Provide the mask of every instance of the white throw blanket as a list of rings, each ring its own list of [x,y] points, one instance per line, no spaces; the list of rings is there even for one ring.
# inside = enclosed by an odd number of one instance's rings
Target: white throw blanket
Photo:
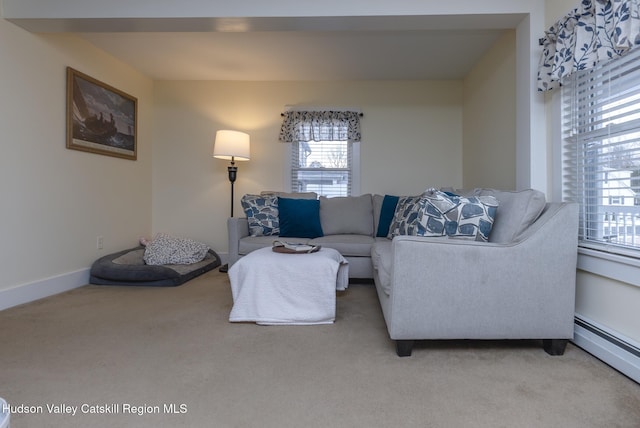
[[[249,321],[267,325],[287,324],[292,325],[328,324],[335,320],[336,290],[345,290],[348,286],[348,263],[339,252],[333,249],[323,248],[316,253],[302,254],[289,254],[275,253],[269,247],[251,252],[242,258],[228,270],[234,303],[229,319],[232,323]]]

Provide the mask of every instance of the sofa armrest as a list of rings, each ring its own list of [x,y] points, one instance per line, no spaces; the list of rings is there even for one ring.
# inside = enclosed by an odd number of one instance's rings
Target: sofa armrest
[[[478,242],[455,239],[400,236],[394,238],[392,244],[392,257],[390,307],[387,322],[391,339],[463,339],[572,338],[575,300],[575,284],[577,253],[577,207],[573,204],[551,204],[531,228],[516,242],[505,244]]]
[[[241,238],[249,236],[248,218],[230,217],[227,221],[228,235],[228,264],[230,268],[239,258],[239,242]]]

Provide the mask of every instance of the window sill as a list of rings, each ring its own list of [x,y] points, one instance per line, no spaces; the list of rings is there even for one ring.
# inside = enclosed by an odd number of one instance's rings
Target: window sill
[[[578,259],[577,268],[584,271],[592,273],[615,280],[627,283],[634,286],[640,287],[640,260],[635,258],[628,257],[580,247],[578,250]]]

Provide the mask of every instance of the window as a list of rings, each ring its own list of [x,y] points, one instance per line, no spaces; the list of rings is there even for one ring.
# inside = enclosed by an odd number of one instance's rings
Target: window
[[[606,251],[640,258],[640,48],[624,56],[590,70],[577,72],[565,80],[562,93],[563,111],[563,172],[564,178],[563,189],[565,198],[580,203],[580,246]]]
[[[315,192],[325,197],[346,196],[352,195],[353,169],[353,149],[354,144],[346,141],[309,141],[292,143],[291,170],[291,190],[297,192]]]
[[[360,129],[360,113],[352,111],[290,111],[283,113],[284,117],[279,139],[290,144],[289,172],[287,176],[290,190],[294,192],[313,192],[326,197],[348,196],[359,193],[359,146],[361,138]]]

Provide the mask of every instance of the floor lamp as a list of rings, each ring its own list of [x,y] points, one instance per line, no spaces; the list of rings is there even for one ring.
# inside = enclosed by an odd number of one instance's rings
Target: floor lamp
[[[250,158],[250,136],[243,132],[228,130],[218,130],[216,134],[213,151],[213,157],[221,159],[230,160],[230,164],[228,167],[228,177],[231,186],[230,217],[234,216],[234,185],[237,175],[237,168],[234,161],[248,161]],[[227,272],[228,268],[228,263],[219,268],[221,272]]]

